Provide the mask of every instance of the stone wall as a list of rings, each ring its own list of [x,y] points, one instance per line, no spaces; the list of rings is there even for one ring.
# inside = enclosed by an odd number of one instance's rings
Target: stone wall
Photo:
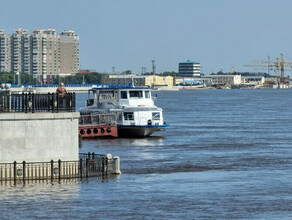
[[[78,133],[78,124],[79,112],[65,113],[53,113],[46,112],[42,113],[0,113],[0,163],[11,163],[15,161],[19,163],[24,161],[29,162],[45,162],[53,160],[55,161],[59,160],[66,161],[77,161],[79,158]]]

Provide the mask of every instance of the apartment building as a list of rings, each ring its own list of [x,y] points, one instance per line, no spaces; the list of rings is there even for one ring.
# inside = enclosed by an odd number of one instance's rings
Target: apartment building
[[[66,31],[59,34],[56,33],[55,29],[41,29],[32,31],[32,33],[28,33],[20,27],[14,34],[5,34],[0,30],[0,71],[23,72],[29,74],[43,82],[50,82],[57,76],[63,76],[72,75],[79,72],[79,38],[74,31]]]
[[[11,71],[11,46],[10,48],[11,42],[11,35],[7,34],[4,34],[3,31],[0,30],[0,69],[1,73],[3,71],[7,72]]]
[[[61,33],[60,38],[60,61],[62,65],[60,67],[60,75],[63,76],[70,75],[73,73],[78,73],[79,69],[79,38],[75,33],[74,31],[70,30]]]

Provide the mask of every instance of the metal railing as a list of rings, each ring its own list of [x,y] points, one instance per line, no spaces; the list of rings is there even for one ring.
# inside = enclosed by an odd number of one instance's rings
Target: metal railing
[[[0,181],[12,181],[16,182],[21,180],[25,181],[30,180],[48,180],[70,178],[74,178],[78,177],[79,173],[78,168],[78,161],[55,161],[51,160],[50,162],[29,162],[23,161],[22,163],[18,163],[15,161],[12,163],[0,163]]]
[[[80,156],[80,164],[79,162],[80,170],[80,178],[86,177],[86,178],[94,176],[97,176],[101,174],[107,174],[106,169],[108,160],[107,162],[107,160],[106,155],[102,155],[91,153],[93,154],[90,153],[86,154],[79,154]]]
[[[84,114],[80,115],[79,121],[79,125],[107,125],[116,124],[117,122],[117,114],[113,113],[106,113],[102,114],[98,113],[89,113],[85,115]]]
[[[40,94],[29,93],[15,94],[8,93],[7,91],[0,91],[0,113],[7,112],[26,112],[24,113],[30,112],[34,113],[35,112],[57,112],[61,111],[74,112],[76,103],[75,100],[75,93],[67,93],[62,96],[56,93]]]
[[[78,178],[85,178],[103,176],[113,174],[120,174],[119,166],[119,157],[113,157],[109,154],[105,155],[92,153],[79,153],[79,161],[60,161],[62,160],[55,161],[51,160],[50,162],[29,162],[23,161],[22,163],[18,163],[15,161],[12,163],[0,163],[0,181],[11,181],[15,183],[15,184],[20,181],[41,180],[56,180]]]

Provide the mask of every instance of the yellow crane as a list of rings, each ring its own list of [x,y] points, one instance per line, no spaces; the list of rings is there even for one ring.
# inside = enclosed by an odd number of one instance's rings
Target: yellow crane
[[[274,70],[279,78],[280,75],[280,83],[285,83],[284,69],[287,71],[292,71],[292,69],[286,69],[286,67],[288,67],[292,68],[292,62],[290,62],[284,61],[284,56],[281,52],[280,54],[280,58],[276,58],[276,60],[272,61],[271,62],[268,56],[268,60],[254,60],[251,64],[247,64],[243,66],[253,67],[257,67],[268,68],[268,73],[270,70]]]

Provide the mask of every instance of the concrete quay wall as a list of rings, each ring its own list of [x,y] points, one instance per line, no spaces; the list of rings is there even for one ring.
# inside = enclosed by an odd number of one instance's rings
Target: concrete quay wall
[[[29,162],[45,162],[53,160],[55,161],[59,160],[66,161],[75,161],[79,160],[78,129],[78,120],[80,115],[79,112],[53,113],[49,112],[39,113],[0,113],[0,163],[11,163],[15,161],[19,163],[24,161]]]
[[[57,87],[31,87],[27,88],[23,87],[13,87],[9,89],[13,92],[20,93],[25,92],[40,93],[44,94],[49,93],[56,93],[56,91]],[[92,87],[86,86],[82,87],[66,87],[67,91],[67,92],[72,93],[72,92],[79,93],[87,93],[89,89],[93,88]]]

